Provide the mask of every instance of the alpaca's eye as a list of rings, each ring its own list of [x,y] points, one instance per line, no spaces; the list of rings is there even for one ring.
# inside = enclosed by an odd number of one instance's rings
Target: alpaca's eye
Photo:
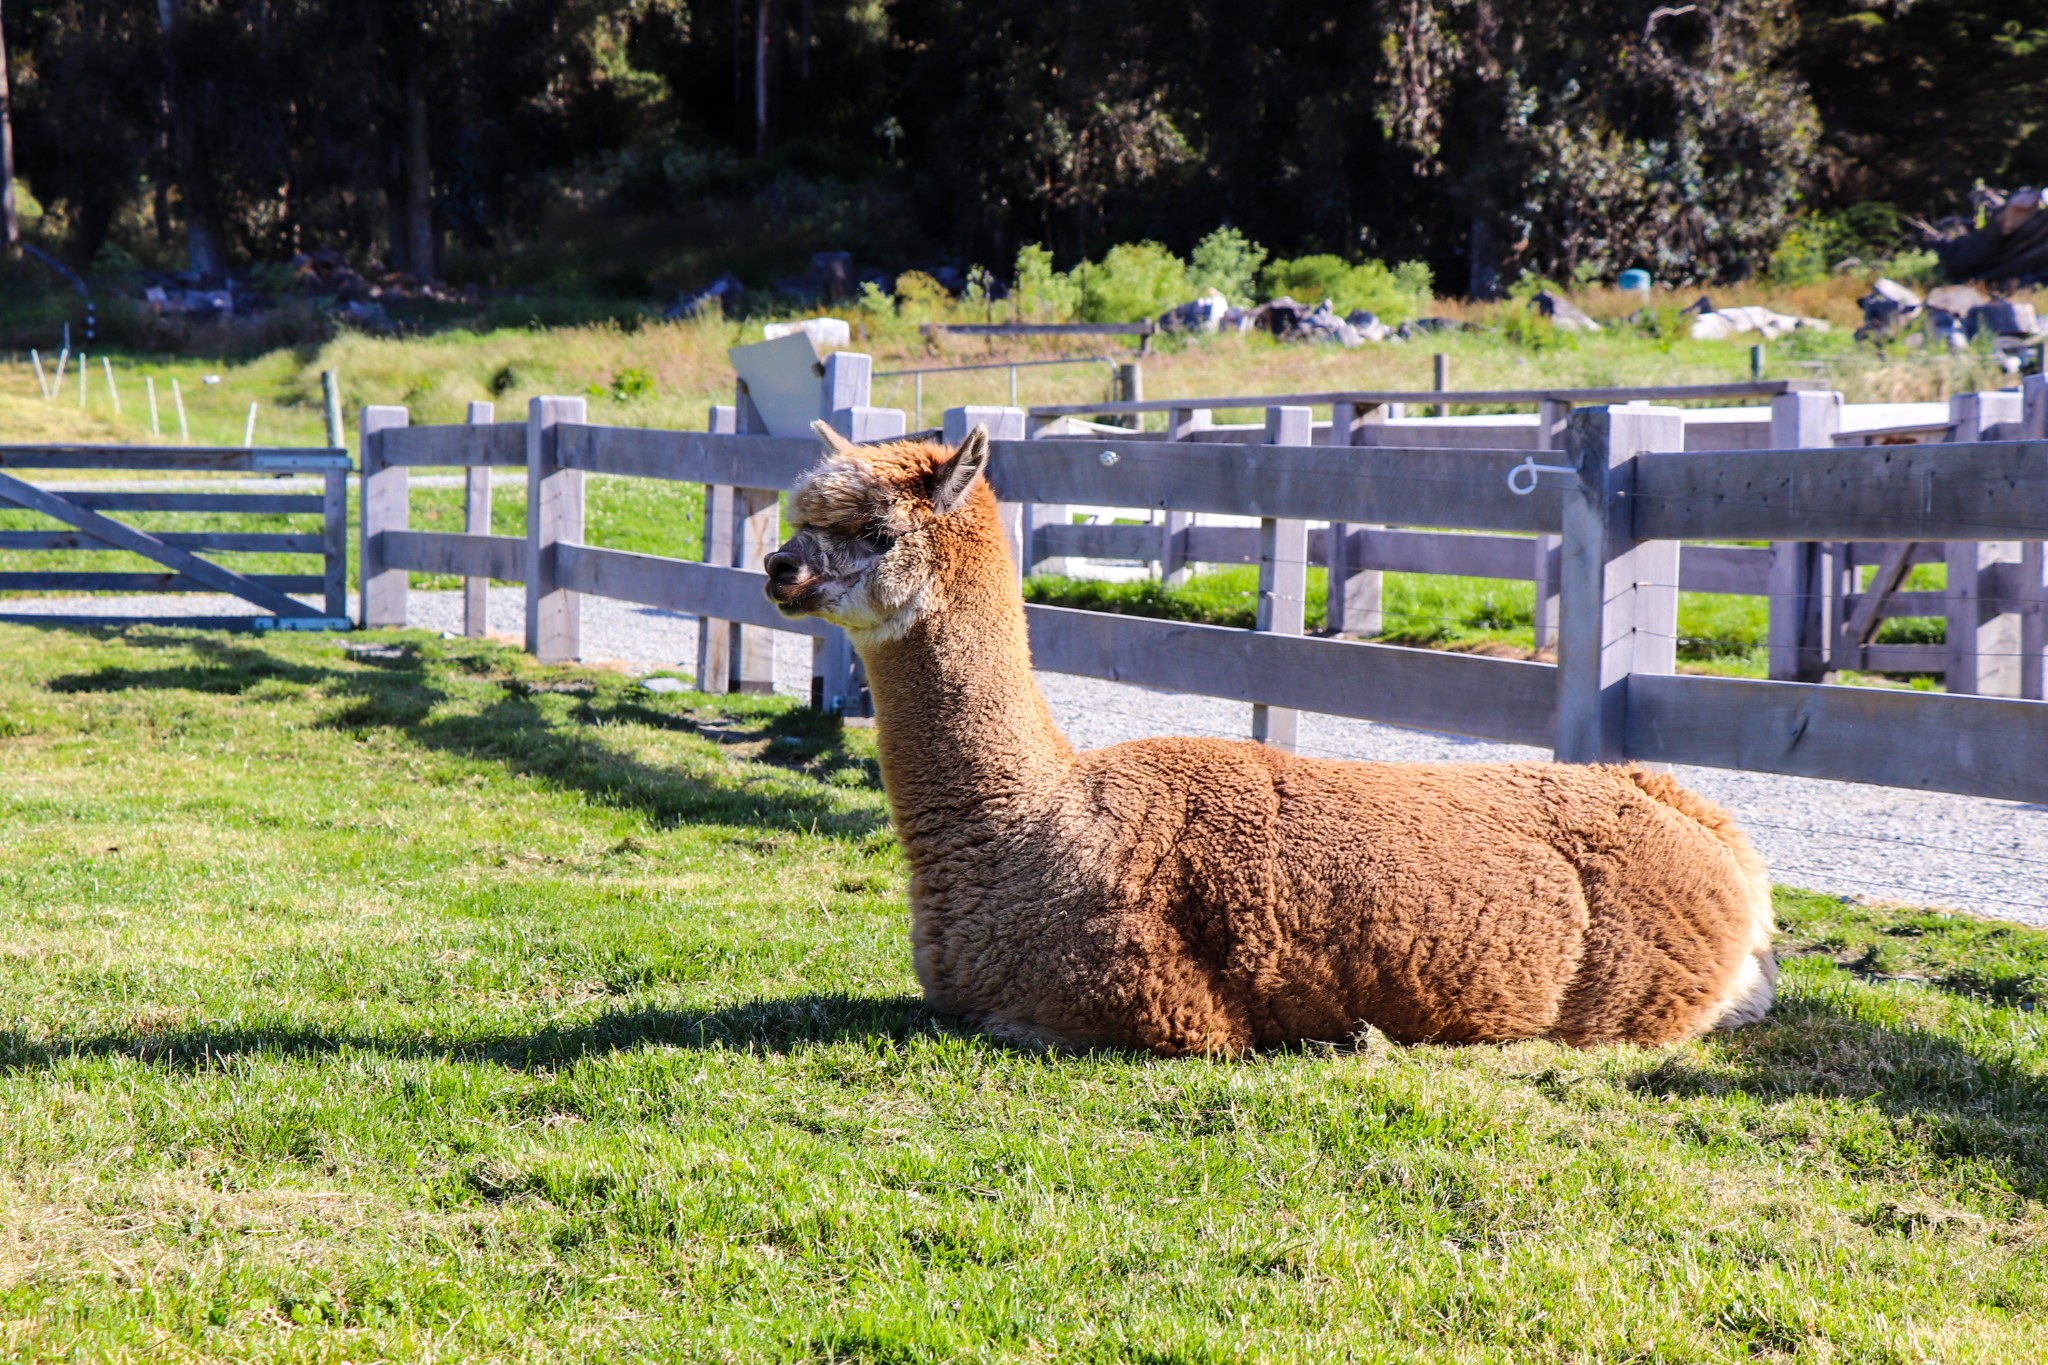
[[[869,530],[858,534],[855,538],[861,545],[878,555],[884,555],[893,547],[896,538],[878,531]]]

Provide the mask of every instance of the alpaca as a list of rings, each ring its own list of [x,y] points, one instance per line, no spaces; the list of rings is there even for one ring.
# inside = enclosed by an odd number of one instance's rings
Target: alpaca
[[[1344,1041],[1368,1023],[1400,1042],[1553,1039],[1580,1046],[1611,1042],[1659,1045],[1759,1020],[1772,1002],[1771,897],[1762,862],[1726,813],[1662,775],[1618,767],[1541,764],[1377,764],[1299,757],[1250,742],[1158,737],[1077,753],[1055,726],[1031,675],[1023,604],[993,495],[981,475],[990,447],[978,427],[955,449],[920,439],[856,447],[820,422],[828,454],[793,491],[790,540],[767,558],[769,597],[786,616],[817,615],[846,629],[871,679],[883,781],[909,867],[914,966],[930,1005],[1010,1044],[1052,1048],[1129,1047],[1165,1055],[1230,1054],[1302,1040]]]

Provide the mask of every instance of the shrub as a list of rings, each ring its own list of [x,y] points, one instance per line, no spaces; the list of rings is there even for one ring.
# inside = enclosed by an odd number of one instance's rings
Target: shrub
[[[610,395],[614,401],[623,403],[649,396],[654,392],[654,382],[652,377],[645,369],[629,367],[621,370],[613,376],[610,386]]]
[[[1169,250],[1154,241],[1113,246],[1099,264],[1087,269],[1083,278],[1082,312],[1086,320],[1100,322],[1131,322],[1148,318],[1185,299],[1188,293],[1187,266]]]
[[[1020,250],[1016,259],[1014,296],[1020,315],[1043,321],[1066,321],[1075,317],[1081,309],[1081,288],[1073,272],[1063,273],[1054,268],[1052,254],[1039,244],[1030,244]]]
[[[897,277],[895,284],[898,314],[905,320],[913,323],[937,320],[951,303],[951,297],[944,285],[931,275],[920,271],[908,271]]]
[[[1198,294],[1213,288],[1223,294],[1235,306],[1249,306],[1256,298],[1256,283],[1260,268],[1269,255],[1266,249],[1248,239],[1237,228],[1225,226],[1217,229],[1201,240],[1192,251],[1187,272],[1187,284],[1191,294]]]
[[[1401,322],[1426,311],[1432,297],[1432,277],[1429,267],[1421,262],[1404,262],[1391,268],[1378,260],[1349,265],[1338,256],[1323,254],[1276,261],[1267,267],[1262,277],[1268,298],[1284,294],[1311,305],[1327,297],[1340,314],[1363,308],[1388,322]]]

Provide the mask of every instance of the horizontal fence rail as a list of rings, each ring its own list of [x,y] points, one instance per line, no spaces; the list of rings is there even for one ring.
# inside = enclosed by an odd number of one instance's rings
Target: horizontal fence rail
[[[1679,412],[1631,405],[1557,412],[1556,466],[1527,497],[1508,491],[1507,476],[1528,451],[1313,446],[1306,408],[1274,408],[1260,446],[1170,440],[1118,444],[1117,433],[1027,440],[1019,409],[954,409],[946,418],[955,438],[972,419],[997,429],[987,477],[1002,504],[1150,509],[1169,518],[1156,525],[1038,525],[1035,554],[1260,564],[1262,592],[1284,599],[1287,577],[1341,544],[1346,571],[1442,572],[1557,582],[1562,598],[1558,665],[1305,636],[1298,618],[1263,610],[1254,631],[1038,606],[1025,609],[1036,667],[1250,703],[1262,734],[1286,744],[1285,716],[1306,710],[1552,749],[1562,759],[1688,763],[2025,800],[2048,800],[2048,703],[1675,673],[1677,591],[1765,594],[1783,597],[1785,548],[1680,542],[1747,540],[1900,543],[1867,618],[1951,607],[1950,594],[1894,591],[1913,563],[1956,562],[1942,544],[2048,541],[2048,442],[2031,440],[1836,449],[1819,441],[1769,451],[1685,452]],[[387,516],[403,509],[403,483],[371,486],[434,452],[509,451],[508,423],[464,442],[365,418],[365,461],[367,573],[447,572],[527,583],[530,639],[544,657],[570,657],[576,597],[595,594],[699,616],[713,664],[700,655],[700,681],[734,686],[760,665],[751,634],[782,629],[814,640],[814,697],[848,698],[832,654],[845,640],[826,622],[784,619],[765,598],[758,556],[776,537],[777,500],[821,455],[815,440],[745,431],[746,404],[714,413],[714,432],[661,432],[590,425],[576,400],[536,400],[522,431],[529,500],[529,537],[416,532]],[[583,540],[580,479],[589,474],[698,482],[708,489],[703,562],[593,547]],[[2029,621],[2048,616],[2040,556],[1985,566],[1973,581],[1970,613],[1998,619],[2009,596]],[[1722,386],[1700,396],[1770,392],[1808,414],[1830,399],[1789,383]],[[834,422],[879,422],[843,381]],[[1175,525],[1171,517],[1195,513],[1258,517],[1260,526]],[[536,604],[551,601],[564,629],[534,628]],[[381,460],[382,441],[407,451],[407,466]],[[1579,390],[1571,403],[1611,392]]]

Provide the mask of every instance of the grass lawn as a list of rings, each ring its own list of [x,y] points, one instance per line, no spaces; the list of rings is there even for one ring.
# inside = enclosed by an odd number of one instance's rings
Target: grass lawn
[[[398,634],[253,640],[161,629],[95,636],[0,626],[0,1357],[9,1360],[1247,1360],[2038,1361],[2048,1312],[2048,936],[1978,920],[1781,893],[1789,956],[1782,1004],[1758,1029],[1665,1051],[1358,1046],[1296,1050],[1241,1063],[1018,1055],[954,1033],[920,1007],[904,941],[903,877],[865,731],[841,732],[778,701],[651,695],[610,673],[537,667],[509,649]]]

